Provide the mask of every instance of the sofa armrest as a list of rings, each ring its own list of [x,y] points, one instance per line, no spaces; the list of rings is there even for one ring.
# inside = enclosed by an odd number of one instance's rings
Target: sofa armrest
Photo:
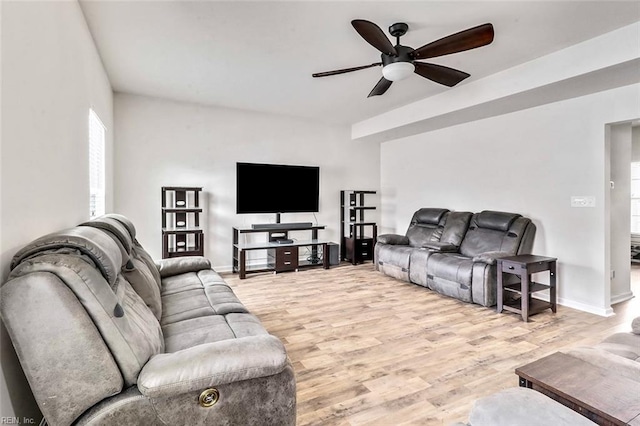
[[[172,353],[158,354],[152,357],[143,368],[138,378],[137,386],[142,394],[151,398],[161,398],[204,389],[213,386],[274,375],[280,373],[289,362],[283,344],[273,335],[261,335],[227,340],[199,345]]]
[[[497,260],[498,259],[503,257],[512,256],[512,253],[496,251],[491,251],[487,252],[481,253],[473,257],[473,262],[477,262],[484,263],[488,265],[495,265]]]
[[[377,243],[387,244],[394,245],[409,245],[409,240],[406,236],[395,234],[385,234],[377,236]]]
[[[632,333],[638,335],[640,335],[640,317],[638,317],[633,320],[631,325],[632,327]]]
[[[211,265],[209,260],[200,256],[185,256],[187,257],[182,257],[157,260],[155,262],[161,277],[163,278],[189,272],[195,272],[207,269],[211,269]]]
[[[458,252],[459,247],[453,244],[444,242],[429,241],[422,244],[422,247],[441,252]]]

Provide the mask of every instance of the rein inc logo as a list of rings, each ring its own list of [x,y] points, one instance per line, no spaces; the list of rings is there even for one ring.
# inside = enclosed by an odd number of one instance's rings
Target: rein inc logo
[[[2,416],[4,417],[0,417],[0,424],[21,425],[33,425],[37,424],[36,420],[34,418],[26,417],[12,417]]]

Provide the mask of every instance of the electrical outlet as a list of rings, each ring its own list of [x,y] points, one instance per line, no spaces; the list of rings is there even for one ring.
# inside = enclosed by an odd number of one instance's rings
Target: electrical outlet
[[[611,270],[611,275],[610,273],[611,277],[611,280],[615,279],[615,270]]]
[[[571,207],[595,207],[595,196],[571,196]]]

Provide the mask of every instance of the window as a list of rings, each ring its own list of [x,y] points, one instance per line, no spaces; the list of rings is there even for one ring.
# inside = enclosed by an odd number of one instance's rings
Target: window
[[[94,111],[90,108],[89,115],[89,152],[90,198],[89,208],[90,210],[90,218],[94,218],[101,215],[105,214],[105,136],[106,130],[102,122]]]

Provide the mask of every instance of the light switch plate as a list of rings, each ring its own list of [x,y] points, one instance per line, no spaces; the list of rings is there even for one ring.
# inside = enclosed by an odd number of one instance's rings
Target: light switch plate
[[[571,196],[571,207],[595,207],[595,196]]]

